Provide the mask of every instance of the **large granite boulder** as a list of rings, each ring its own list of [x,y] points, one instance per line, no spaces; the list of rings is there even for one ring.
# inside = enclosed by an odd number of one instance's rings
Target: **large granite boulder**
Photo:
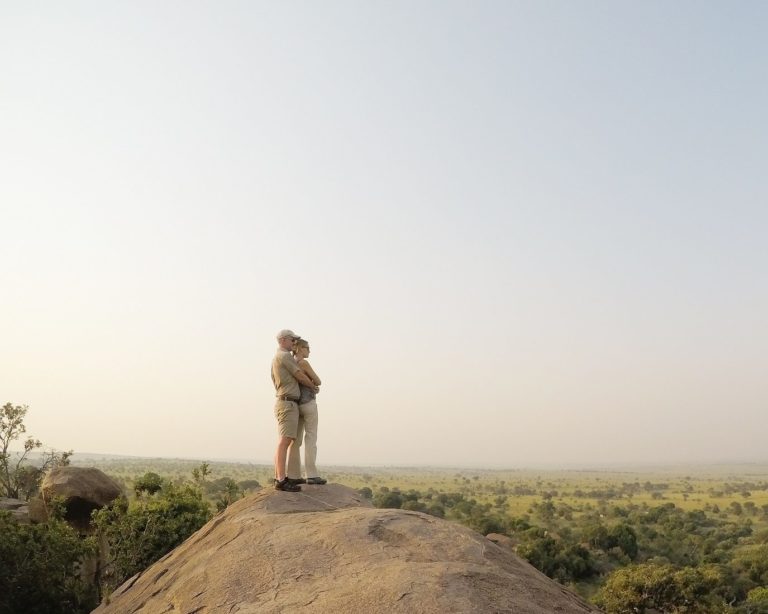
[[[341,485],[305,486],[299,494],[265,490],[234,503],[169,554],[118,588],[93,614],[122,614],[160,612],[221,612],[245,614],[287,612],[331,612],[335,614],[501,612],[524,614],[580,614],[598,611],[530,566],[509,550],[460,525],[417,512],[373,508],[354,491]]]
[[[63,500],[65,507],[65,519],[76,528],[80,530],[88,530],[91,512],[109,504],[123,494],[121,487],[116,481],[98,469],[81,467],[64,466],[55,468],[46,474],[41,485],[41,496],[47,506],[55,497]]]

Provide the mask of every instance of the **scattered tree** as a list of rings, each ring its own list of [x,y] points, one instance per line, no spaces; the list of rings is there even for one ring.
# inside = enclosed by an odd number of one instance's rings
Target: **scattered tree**
[[[225,478],[225,481],[223,490],[219,495],[215,503],[218,511],[222,511],[235,501],[241,498],[243,494],[235,481],[230,478]]]
[[[211,473],[210,468],[210,464],[206,462],[202,462],[200,466],[193,469],[192,473],[195,483],[199,485],[200,487],[204,487],[207,478]]]
[[[0,495],[18,499],[19,498],[29,499],[37,490],[43,475],[49,469],[56,466],[69,464],[69,458],[73,454],[72,450],[65,452],[47,451],[42,454],[42,460],[39,466],[28,464],[28,455],[34,450],[41,448],[42,444],[39,440],[29,437],[23,442],[23,451],[13,455],[9,450],[11,443],[25,434],[26,430],[24,420],[29,407],[25,405],[14,406],[10,401],[0,408]]]
[[[148,472],[134,481],[134,491],[138,497],[143,493],[150,495],[152,495],[161,490],[163,486],[163,480],[160,475],[154,472]]]

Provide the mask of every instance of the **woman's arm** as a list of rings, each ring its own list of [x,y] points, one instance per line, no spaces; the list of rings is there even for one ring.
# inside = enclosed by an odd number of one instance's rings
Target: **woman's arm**
[[[301,369],[305,372],[317,387],[321,384],[321,380],[314,371],[309,363],[306,359],[302,359],[298,363]]]

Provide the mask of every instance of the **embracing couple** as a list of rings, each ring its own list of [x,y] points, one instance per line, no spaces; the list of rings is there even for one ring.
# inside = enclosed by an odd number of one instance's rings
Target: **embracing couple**
[[[276,392],[275,414],[278,424],[279,439],[275,456],[275,489],[292,492],[301,491],[300,483],[326,485],[326,480],[320,477],[316,468],[318,413],[315,397],[318,392],[321,381],[307,360],[310,350],[308,342],[288,329],[283,329],[277,335],[278,348],[272,363],[271,375]],[[303,438],[304,444],[304,459],[306,478],[301,478],[300,448]]]

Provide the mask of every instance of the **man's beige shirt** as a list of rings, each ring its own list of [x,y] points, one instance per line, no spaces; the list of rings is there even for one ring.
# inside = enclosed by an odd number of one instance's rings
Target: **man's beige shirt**
[[[276,396],[281,396],[286,395],[298,399],[300,396],[300,387],[295,375],[300,369],[291,352],[279,348],[273,360],[271,376],[276,390]]]

